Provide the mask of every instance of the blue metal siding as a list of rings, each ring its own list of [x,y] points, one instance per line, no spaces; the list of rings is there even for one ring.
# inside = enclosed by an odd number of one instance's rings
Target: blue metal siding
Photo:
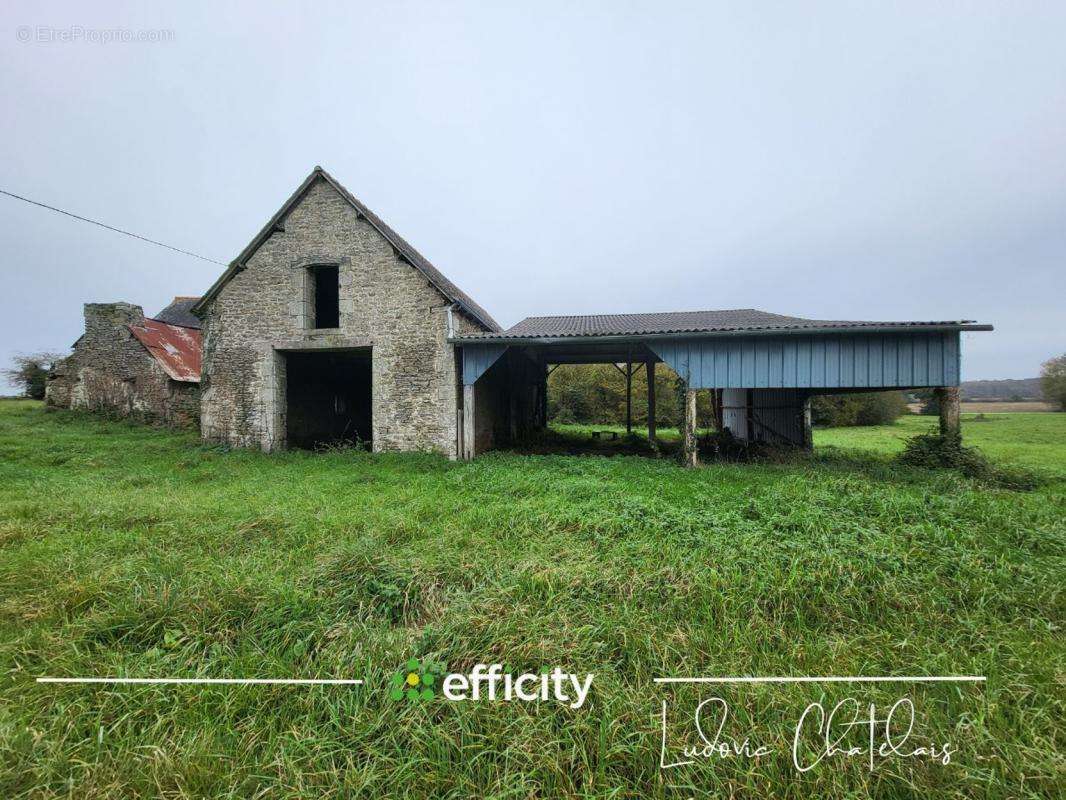
[[[959,332],[944,332],[863,334],[847,333],[819,336],[739,337],[675,340],[663,342],[648,341],[649,346],[693,388],[821,388],[867,389],[933,386],[957,386],[960,378],[960,353]]]
[[[791,444],[800,446],[804,445],[804,404],[809,395],[806,391],[791,389],[757,389],[751,392],[751,414],[755,430],[749,433],[753,440],[776,444]]]
[[[473,385],[487,369],[494,364],[507,348],[506,345],[490,344],[482,345],[464,345],[462,354],[463,376],[464,385]]]

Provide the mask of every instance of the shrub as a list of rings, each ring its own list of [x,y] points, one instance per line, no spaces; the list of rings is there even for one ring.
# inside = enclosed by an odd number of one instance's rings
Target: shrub
[[[1040,482],[1036,475],[1025,470],[1015,468],[1007,469],[995,467],[978,449],[962,445],[961,435],[944,435],[937,433],[916,435],[907,440],[904,450],[899,457],[900,462],[908,465],[926,468],[954,469],[966,476],[1002,488],[1024,491],[1035,489]]]
[[[826,427],[839,427],[862,426],[891,424],[906,412],[906,400],[901,392],[873,392],[818,396],[812,399],[812,420],[815,425]]]

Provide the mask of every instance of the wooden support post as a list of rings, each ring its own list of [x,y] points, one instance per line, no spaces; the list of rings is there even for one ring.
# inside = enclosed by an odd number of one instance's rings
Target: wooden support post
[[[540,403],[539,416],[539,421],[541,429],[546,429],[547,425],[548,403],[548,378],[549,372],[546,364],[542,366],[542,373],[540,381],[540,394],[539,399]]]
[[[696,427],[697,390],[692,388],[686,388],[685,395],[685,406],[683,440],[683,462],[685,466],[690,467],[698,466],[698,457]]]
[[[627,360],[625,376],[626,378],[626,430],[628,436],[632,433],[632,362]]]
[[[506,386],[508,402],[508,418],[509,444],[513,446],[519,439],[519,415],[518,394],[520,383],[519,367],[516,360],[509,360],[507,364],[507,382]]]
[[[755,442],[760,440],[760,432],[755,425],[755,420],[753,394],[753,390],[749,389],[745,393],[745,406],[747,437],[749,442]]]
[[[807,450],[813,450],[812,418],[811,399],[808,395],[803,401],[801,410],[802,418],[803,439],[802,444],[803,448]]]
[[[463,445],[462,460],[473,460],[475,453],[475,385],[468,384],[463,386]]]
[[[960,406],[959,387],[937,387],[936,392],[939,408],[940,434],[945,437],[957,437],[961,435],[960,420]]]
[[[648,436],[649,442],[653,448],[657,448],[656,431],[656,402],[655,379],[655,361],[649,360],[646,364],[646,369],[648,408],[647,420]]]

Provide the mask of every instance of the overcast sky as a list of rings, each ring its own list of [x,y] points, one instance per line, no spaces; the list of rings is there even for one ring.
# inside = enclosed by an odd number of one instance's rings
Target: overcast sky
[[[1043,360],[1066,350],[1066,3],[831,3],[429,2],[266,4],[25,3],[6,1],[0,11],[0,89],[3,105],[0,187],[225,262],[233,258],[312,169],[320,163],[507,327],[527,315],[629,312],[753,307],[804,317],[862,319],[978,319],[997,330],[964,336],[963,378],[1032,378]],[[202,294],[223,269],[0,196],[4,280],[0,300],[0,360],[16,352],[66,348],[81,333],[83,302],[128,300],[156,313],[173,295]],[[164,41],[100,42],[110,28]]]

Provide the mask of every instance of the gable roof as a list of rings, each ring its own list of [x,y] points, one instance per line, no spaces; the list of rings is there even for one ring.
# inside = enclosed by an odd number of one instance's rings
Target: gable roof
[[[972,324],[973,320],[883,322],[871,321],[815,320],[777,314],[754,309],[718,310],[601,315],[528,317],[502,333],[477,333],[453,337],[457,340],[507,340],[659,335],[705,333],[766,332],[805,332],[854,329],[915,328],[950,328],[978,330],[991,328]]]
[[[202,323],[200,319],[191,313],[191,309],[200,301],[201,297],[183,296],[176,296],[171,303],[155,315],[154,319],[158,321],[189,328],[201,329]]]
[[[223,274],[191,309],[193,313],[199,315],[204,312],[206,304],[215,297],[232,277],[247,266],[247,261],[278,227],[289,212],[319,178],[331,186],[373,227],[389,242],[400,257],[424,275],[429,282],[449,300],[459,305],[461,309],[490,331],[499,332],[503,329],[487,312],[441,273],[423,256],[320,166],[315,166],[312,172],[229,266]]]
[[[143,326],[131,325],[127,326],[133,335],[139,340],[173,380],[184,382],[201,382],[202,341],[200,329],[170,324],[156,319],[145,318]]]

